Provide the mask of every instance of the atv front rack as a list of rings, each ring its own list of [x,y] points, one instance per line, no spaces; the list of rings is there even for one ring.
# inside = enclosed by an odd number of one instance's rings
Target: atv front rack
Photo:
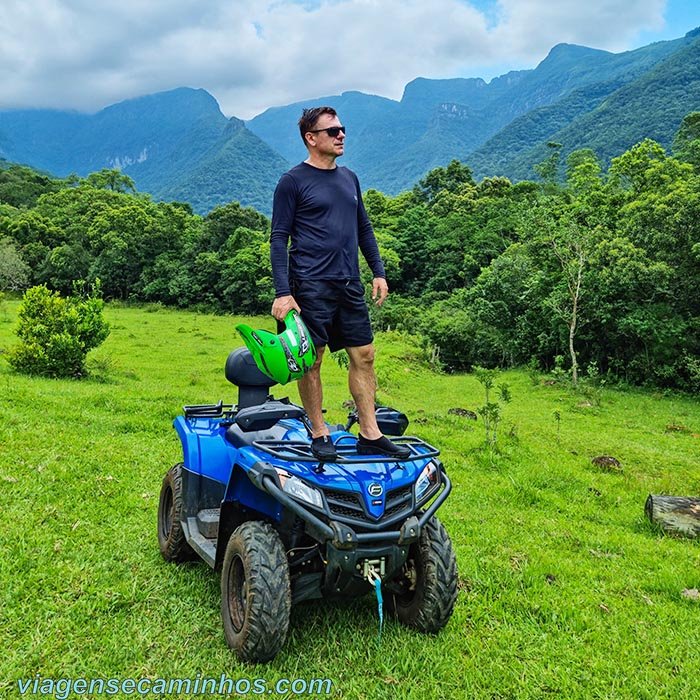
[[[402,459],[378,454],[370,455],[358,455],[356,448],[357,442],[353,435],[340,436],[334,444],[337,452],[337,458],[327,461],[331,463],[348,464],[361,464],[381,462],[405,462],[439,456],[439,450],[421,439],[413,436],[398,437],[391,439],[395,444],[408,447],[410,451],[409,457]],[[311,462],[318,463],[320,460],[311,453],[311,443],[300,441],[272,440],[258,440],[253,442],[254,447],[284,461]],[[344,442],[351,438],[352,442]]]

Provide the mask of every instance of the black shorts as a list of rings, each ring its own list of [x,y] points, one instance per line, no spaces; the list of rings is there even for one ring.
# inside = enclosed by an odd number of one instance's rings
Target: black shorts
[[[373,343],[373,336],[362,283],[358,280],[346,280],[309,279],[305,280],[292,280],[290,285],[292,295],[301,309],[301,315],[316,346],[328,346],[332,353],[342,348],[362,346]]]

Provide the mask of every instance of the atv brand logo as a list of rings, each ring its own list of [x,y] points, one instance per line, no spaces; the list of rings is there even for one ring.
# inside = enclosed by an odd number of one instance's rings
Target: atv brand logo
[[[372,482],[368,487],[368,493],[373,497],[377,497],[383,495],[383,489],[382,485],[376,482]]]
[[[252,338],[261,346],[265,345],[264,344],[258,334],[253,331],[251,334]]]

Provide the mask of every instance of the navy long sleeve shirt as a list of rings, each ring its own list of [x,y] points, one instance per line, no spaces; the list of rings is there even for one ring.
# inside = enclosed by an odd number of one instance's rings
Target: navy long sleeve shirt
[[[290,279],[360,279],[358,249],[362,252],[375,278],[386,276],[374,233],[363,203],[358,179],[351,170],[339,166],[330,170],[320,169],[305,163],[300,163],[282,176],[274,194],[270,245],[273,277],[277,297],[290,295]]]

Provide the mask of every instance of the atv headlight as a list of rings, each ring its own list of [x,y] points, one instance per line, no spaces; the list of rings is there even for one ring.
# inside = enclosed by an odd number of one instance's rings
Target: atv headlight
[[[431,460],[422,471],[415,485],[415,498],[418,503],[438,482],[438,469],[436,464]]]
[[[320,491],[310,486],[300,479],[278,468],[277,471],[283,491],[296,499],[305,501],[318,508],[323,509],[323,500]]]

